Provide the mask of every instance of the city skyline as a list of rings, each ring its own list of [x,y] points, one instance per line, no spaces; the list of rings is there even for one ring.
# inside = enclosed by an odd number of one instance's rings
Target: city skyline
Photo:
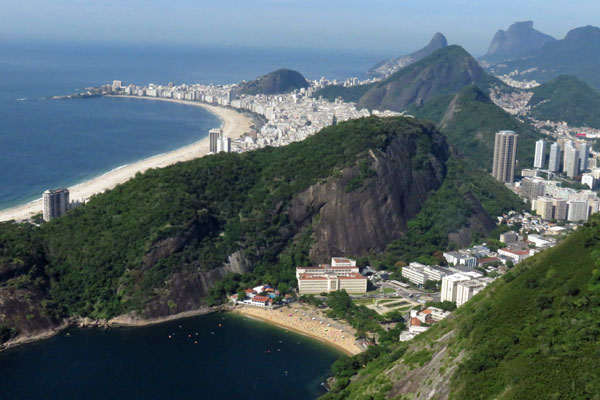
[[[393,2],[388,0],[366,3],[357,1],[343,2],[335,0],[329,2],[260,0],[251,4],[233,0],[210,4],[180,0],[168,3],[153,1],[130,0],[125,2],[107,1],[95,4],[73,0],[66,0],[50,3],[35,0],[23,3],[5,4],[0,20],[0,36],[6,42],[28,40],[60,41],[100,43],[156,44],[289,47],[302,48],[332,48],[387,52],[391,55],[403,54],[425,45],[436,31],[442,32],[452,44],[460,44],[475,55],[484,55],[497,29],[506,29],[515,21],[534,20],[534,28],[560,39],[571,29],[594,23],[589,17],[600,12],[600,5],[592,1],[579,2],[577,8],[565,1],[548,2],[487,1],[474,4],[464,1]]]

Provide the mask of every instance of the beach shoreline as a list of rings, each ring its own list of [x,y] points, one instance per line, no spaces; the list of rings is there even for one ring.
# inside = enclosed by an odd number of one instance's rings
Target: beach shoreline
[[[180,162],[192,160],[206,155],[209,151],[209,135],[193,143],[171,151],[156,155],[124,165],[85,181],[69,187],[71,200],[89,199],[93,195],[112,189],[118,185],[127,181],[135,176],[138,172],[142,173],[148,169],[161,168]],[[187,105],[201,107],[215,115],[221,120],[221,128],[225,136],[236,139],[249,131],[252,121],[249,117],[231,109],[197,102],[171,99],[134,96],[120,96],[109,96],[112,97],[138,99],[170,102]],[[42,212],[42,199],[40,198],[24,204],[0,211],[0,221],[16,220],[21,221],[30,218],[34,215]]]
[[[249,306],[236,307],[231,311],[237,314],[288,330],[317,340],[329,346],[333,347],[350,356],[358,354],[364,351],[355,343],[354,334],[352,328],[344,324],[343,325],[345,336],[343,339],[338,327],[328,327],[305,317],[303,321],[302,311],[307,311],[302,308],[295,306],[289,308],[273,309],[267,309]],[[318,320],[328,321],[326,317],[318,316]],[[341,325],[338,321],[329,320],[330,323]],[[288,316],[292,313],[292,317]]]

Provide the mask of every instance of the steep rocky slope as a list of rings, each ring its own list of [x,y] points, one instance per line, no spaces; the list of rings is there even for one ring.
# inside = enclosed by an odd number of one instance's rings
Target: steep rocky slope
[[[546,82],[560,75],[571,75],[585,82],[596,89],[600,89],[600,72],[597,67],[600,63],[600,28],[592,26],[586,26],[570,30],[563,39],[549,42],[529,56],[495,64],[489,67],[494,74],[502,74],[509,73],[517,69],[521,72],[518,76],[518,80],[530,80],[534,79],[541,83]]]
[[[512,24],[507,31],[501,30],[497,31],[492,41],[486,54],[482,59],[489,62],[506,60],[531,55],[543,47],[546,43],[555,41],[556,39],[533,28],[533,21],[523,21]]]

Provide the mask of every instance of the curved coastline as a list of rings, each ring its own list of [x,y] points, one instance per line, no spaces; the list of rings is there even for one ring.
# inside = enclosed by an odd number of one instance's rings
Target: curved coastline
[[[162,168],[179,162],[186,161],[201,157],[207,154],[209,150],[209,140],[207,136],[198,141],[183,147],[165,153],[159,154],[128,164],[121,166],[88,180],[69,187],[70,199],[87,199],[95,194],[101,193],[129,180],[139,172],[143,172],[152,168]],[[182,100],[133,96],[110,96],[116,97],[171,102],[187,105],[201,107],[215,115],[221,120],[221,128],[226,136],[235,139],[248,132],[253,121],[246,116],[231,109],[201,103]],[[0,221],[17,220],[25,220],[42,211],[42,198],[0,211]]]

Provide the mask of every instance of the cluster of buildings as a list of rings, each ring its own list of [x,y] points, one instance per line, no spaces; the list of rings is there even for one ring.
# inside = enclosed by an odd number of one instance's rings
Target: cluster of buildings
[[[209,154],[214,154],[222,152],[227,152],[227,153],[231,152],[231,139],[227,137],[224,137],[222,129],[210,129],[209,132]]]
[[[573,178],[590,169],[591,168],[595,170],[597,162],[596,158],[590,158],[590,153],[591,147],[588,141],[582,140],[560,140],[549,146],[549,153],[547,143],[544,139],[540,139],[536,143],[534,163],[534,168],[544,170],[547,164],[547,171],[553,173],[561,172],[561,159],[562,161],[562,171],[568,178]],[[599,170],[596,175],[600,174]]]
[[[419,311],[411,309],[408,321],[408,329],[400,333],[399,341],[407,341],[412,339],[417,335],[428,330],[432,325],[448,317],[451,313],[435,307],[429,307]]]
[[[260,307],[271,307],[274,305],[275,299],[281,295],[280,291],[268,285],[260,285],[250,289],[251,288],[245,290],[245,298],[240,300],[238,294],[234,294],[230,297],[234,303]],[[286,295],[282,302],[288,302],[291,300],[291,296]]]
[[[492,174],[499,181],[510,185],[513,190],[524,199],[529,200],[533,210],[545,220],[570,221],[570,222],[587,221],[590,215],[600,211],[600,199],[595,191],[598,187],[600,182],[600,170],[597,166],[597,159],[590,156],[590,144],[584,140],[560,140],[549,145],[543,138],[536,142],[534,162],[534,169],[522,169],[523,179],[515,184],[516,155],[518,142],[518,135],[511,131],[496,132]],[[552,180],[562,168],[563,174],[572,179],[581,175],[581,182],[591,190],[577,190],[563,186],[562,180]]]
[[[87,88],[83,95],[116,95],[139,96],[201,102],[220,106],[231,107],[242,111],[246,110],[264,117],[267,122],[258,130],[252,130],[241,138],[223,144],[223,152],[228,147],[230,151],[238,152],[256,149],[267,146],[283,146],[293,142],[300,141],[328,126],[344,121],[372,115],[387,116],[402,115],[391,111],[370,111],[366,109],[357,110],[354,103],[347,103],[340,100],[333,102],[311,97],[315,90],[339,82],[322,79],[311,82],[310,87],[300,89],[292,93],[273,95],[243,95],[238,84],[218,85],[188,84],[176,85],[170,83],[166,85],[158,85],[151,83],[142,87],[132,84],[124,85],[120,80],[94,88]],[[343,82],[344,86],[354,86],[364,84],[371,81],[360,81],[356,78],[351,78]]]
[[[296,268],[296,276],[298,283],[298,290],[299,294],[312,294],[329,293],[334,291],[343,290],[351,294],[359,294],[366,293],[368,279],[360,273],[355,261],[347,258],[333,257],[330,264],[323,264],[316,266]]]

